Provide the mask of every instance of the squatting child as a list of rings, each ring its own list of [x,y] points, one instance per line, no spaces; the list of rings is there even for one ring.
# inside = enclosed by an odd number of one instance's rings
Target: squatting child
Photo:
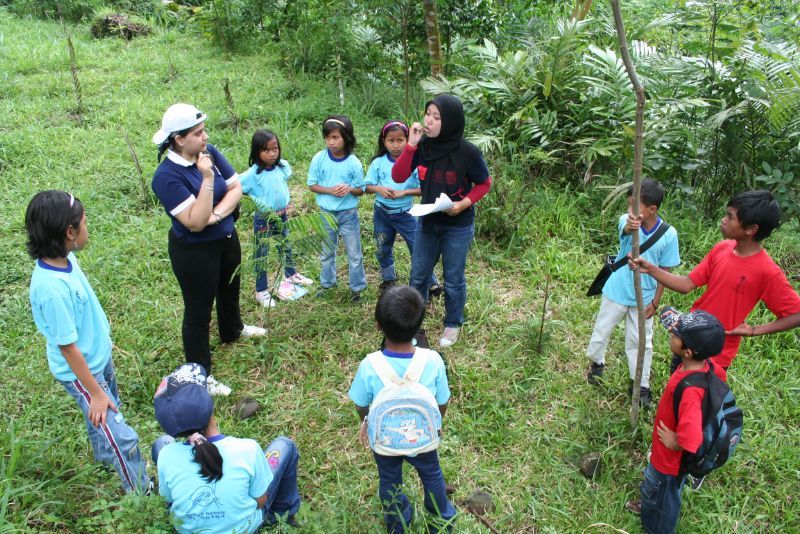
[[[699,264],[686,276],[680,276],[658,268],[645,258],[639,258],[630,264],[632,268],[650,275],[666,287],[684,294],[705,285],[707,290],[692,305],[692,310],[702,309],[717,317],[725,328],[727,336],[722,352],[713,358],[716,374],[726,381],[727,370],[736,356],[743,336],[757,336],[783,331],[800,326],[800,298],[782,271],[760,244],[780,225],[781,210],[772,194],[766,190],[740,192],[729,201],[720,225],[720,231],[725,239],[717,243]],[[763,301],[767,308],[777,317],[767,324],[751,326],[744,321],[759,301]],[[673,370],[679,361],[673,358]]]
[[[288,242],[288,216],[291,208],[288,181],[292,174],[292,169],[288,162],[281,158],[281,144],[276,134],[269,130],[257,130],[252,136],[249,160],[250,168],[239,176],[243,192],[253,199],[257,207],[254,214],[255,258],[256,283],[255,290],[255,300],[264,307],[275,307],[275,301],[268,289],[268,276],[266,265],[269,238],[278,235],[283,237],[277,244],[279,254],[284,256],[284,278],[293,284],[309,285],[314,282],[297,271],[291,249]]]
[[[605,354],[614,327],[625,318],[625,350],[628,362],[631,389],[635,377],[639,338],[638,323],[638,312],[632,272],[624,267],[613,272],[605,284],[594,328],[587,349],[590,365],[587,382],[594,385],[599,383],[605,369]],[[617,260],[625,257],[631,250],[633,233],[638,231],[640,246],[644,246],[650,239],[658,239],[641,255],[666,271],[680,264],[677,232],[673,227],[665,226],[658,213],[664,194],[663,187],[656,180],[649,179],[642,182],[640,190],[640,218],[633,217],[631,208],[633,202],[632,187],[628,189],[629,214],[621,215],[618,222],[619,246]],[[652,336],[653,316],[656,312],[664,288],[651,276],[641,276],[641,283],[646,315],[645,330],[645,351],[640,386],[640,403],[646,407],[650,405],[651,397],[649,382],[652,358]],[[663,226],[668,229],[663,233],[658,230]]]
[[[30,300],[33,318],[38,330],[45,338],[48,363],[51,373],[75,400],[82,411],[95,460],[113,466],[117,471],[126,492],[149,492],[150,481],[138,446],[139,436],[125,421],[119,409],[120,402],[113,362],[109,322],[74,253],[86,247],[89,235],[83,204],[71,194],[61,191],[50,190],[37,193],[28,205],[25,219],[28,253],[36,261],[30,284]]]
[[[243,439],[221,433],[213,413],[214,401],[209,393],[205,369],[197,363],[188,363],[181,366],[161,381],[153,400],[156,418],[166,434],[157,439],[152,448],[152,455],[158,469],[159,492],[168,504],[176,530],[182,534],[207,533],[251,533],[272,528],[283,518],[290,526],[297,526],[295,518],[301,503],[297,482],[297,468],[300,455],[296,445],[291,439],[281,436],[274,439],[264,451],[254,439]],[[187,438],[179,442],[174,438]]]
[[[431,403],[435,403],[441,416],[445,414],[450,395],[447,376],[443,360],[437,352],[413,346],[412,341],[422,322],[425,311],[425,303],[419,292],[409,286],[392,286],[379,297],[375,311],[376,324],[385,336],[385,347],[382,351],[368,355],[361,363],[349,391],[349,395],[362,421],[361,438],[366,445],[367,421],[371,409],[378,409],[373,403],[384,388],[387,373],[395,374],[399,377],[406,377],[410,369],[422,369],[414,378],[417,384],[424,387]],[[425,509],[434,516],[431,521],[450,531],[456,511],[446,494],[444,477],[436,448],[422,452],[425,447],[420,447],[418,453],[390,455],[376,453],[377,442],[371,445],[379,476],[379,496],[383,508],[387,531],[391,533],[403,533],[413,519],[413,509],[402,489],[402,463],[407,462],[417,470],[423,486]],[[401,442],[410,448],[422,443],[422,430],[416,427],[391,429],[402,436]],[[440,435],[440,428],[432,431]]]
[[[361,163],[353,153],[356,143],[353,126],[349,118],[341,115],[331,115],[323,121],[322,132],[327,148],[317,153],[312,160],[308,171],[307,184],[310,190],[316,193],[316,201],[322,213],[331,216],[336,222],[335,228],[330,225],[327,217],[323,217],[323,223],[327,229],[328,237],[323,245],[321,256],[320,295],[336,285],[336,253],[339,235],[344,242],[349,264],[349,280],[352,302],[359,302],[361,293],[367,285],[363,261],[358,214],[359,197],[364,194],[365,186],[363,169]]]

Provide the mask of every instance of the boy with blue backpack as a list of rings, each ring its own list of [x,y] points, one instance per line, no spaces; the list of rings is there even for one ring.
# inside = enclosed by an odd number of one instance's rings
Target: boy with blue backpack
[[[662,534],[674,532],[680,513],[682,491],[688,475],[701,479],[714,469],[723,465],[734,451],[741,438],[743,416],[728,386],[716,375],[710,358],[719,354],[725,342],[725,330],[716,317],[702,310],[681,314],[666,306],[661,312],[660,319],[663,326],[670,332],[669,345],[673,354],[681,359],[681,363],[671,376],[659,401],[654,421],[652,451],[640,488],[640,500],[626,502],[626,508],[640,515],[645,532]]]
[[[441,418],[445,413],[450,394],[444,361],[436,351],[414,346],[413,340],[424,318],[425,304],[421,295],[410,286],[392,286],[382,294],[376,306],[375,317],[378,327],[385,336],[385,349],[370,354],[362,361],[348,393],[362,421],[360,436],[362,442],[372,450],[379,474],[379,493],[388,533],[404,533],[413,519],[413,509],[402,489],[402,468],[405,461],[417,470],[424,487],[424,508],[436,517],[434,530],[451,530],[456,510],[447,497],[444,478],[437,453],[441,431]]]

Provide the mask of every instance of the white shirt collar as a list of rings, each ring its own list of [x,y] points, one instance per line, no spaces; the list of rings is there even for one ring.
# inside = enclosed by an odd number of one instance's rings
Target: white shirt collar
[[[195,163],[187,160],[181,156],[177,153],[169,149],[167,153],[167,158],[171,161],[175,163],[184,167],[189,167]]]

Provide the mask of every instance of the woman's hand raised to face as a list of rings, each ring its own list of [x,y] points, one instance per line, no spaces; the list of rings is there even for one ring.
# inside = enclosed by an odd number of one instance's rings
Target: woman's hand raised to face
[[[197,156],[197,167],[200,171],[205,179],[213,179],[214,175],[212,170],[213,164],[211,158],[208,154],[204,152],[200,152]]]
[[[414,122],[409,130],[408,145],[411,145],[412,147],[416,147],[420,141],[422,136],[424,132],[423,126],[418,122]]]

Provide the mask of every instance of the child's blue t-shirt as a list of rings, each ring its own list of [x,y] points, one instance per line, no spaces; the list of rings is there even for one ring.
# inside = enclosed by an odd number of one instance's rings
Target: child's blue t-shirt
[[[611,274],[603,289],[603,295],[614,302],[627,306],[637,306],[633,280],[634,275],[633,271],[624,266]],[[680,261],[677,232],[674,227],[670,227],[662,237],[648,250],[642,255],[647,261],[657,266],[671,268],[679,265]],[[616,258],[618,260],[625,256],[631,251],[632,243],[632,235],[626,235],[623,231],[628,215],[624,213],[620,218],[618,224],[618,230],[620,237],[620,249]],[[645,306],[649,304],[654,299],[657,286],[657,281],[649,275],[643,273],[641,280],[643,299]],[[654,234],[663,222],[659,217],[657,223],[651,230],[646,232],[643,228],[639,228],[640,248]]]
[[[96,374],[101,373],[110,360],[112,347],[109,322],[96,296],[73,253],[67,255],[68,265],[65,269],[49,265],[37,259],[31,279],[29,293],[33,318],[38,330],[46,339],[46,351],[49,367],[55,378],[61,381],[73,381],[77,378],[61,352],[60,347],[75,343],[82,354],[91,373]]]
[[[252,198],[261,212],[283,210],[290,203],[290,193],[288,185],[288,181],[293,172],[287,160],[280,160],[281,165],[276,165],[258,172],[258,166],[254,165],[239,176],[243,192]]]
[[[361,163],[355,155],[351,154],[343,158],[334,158],[329,150],[325,149],[315,155],[309,167],[307,181],[307,186],[318,185],[325,187],[331,187],[343,183],[354,188],[365,189],[364,173]],[[349,193],[341,198],[330,194],[316,193],[316,200],[319,207],[328,211],[339,211],[351,209],[357,207],[360,198]]]
[[[264,495],[274,478],[262,449],[254,440],[228,437],[221,434],[208,439],[217,447],[223,460],[223,478],[210,484],[201,476],[199,466],[193,459],[192,447],[183,441],[169,444],[160,451],[157,464],[159,492],[171,504],[170,511],[172,516],[182,523],[175,528],[182,533],[251,533],[257,530],[263,519],[263,511],[257,508],[256,499]]]
[[[385,386],[369,361],[365,358],[361,363],[349,390],[349,397],[357,406],[366,407],[371,405],[375,397]],[[444,363],[440,355],[436,351],[431,351],[431,355],[424,369],[419,382],[430,390],[439,405],[445,405],[449,400],[451,395]],[[384,348],[382,352],[391,366],[400,377],[404,375],[414,353],[397,353]]]
[[[373,160],[368,169],[365,181],[367,185],[387,187],[396,190],[404,190],[420,188],[420,184],[416,167],[408,180],[402,183],[397,183],[392,179],[391,172],[395,162],[387,153],[377,159]],[[413,203],[413,196],[406,196],[396,199],[388,199],[383,197],[379,194],[375,194],[375,203],[380,205],[389,210],[402,209],[406,210],[410,209]]]

